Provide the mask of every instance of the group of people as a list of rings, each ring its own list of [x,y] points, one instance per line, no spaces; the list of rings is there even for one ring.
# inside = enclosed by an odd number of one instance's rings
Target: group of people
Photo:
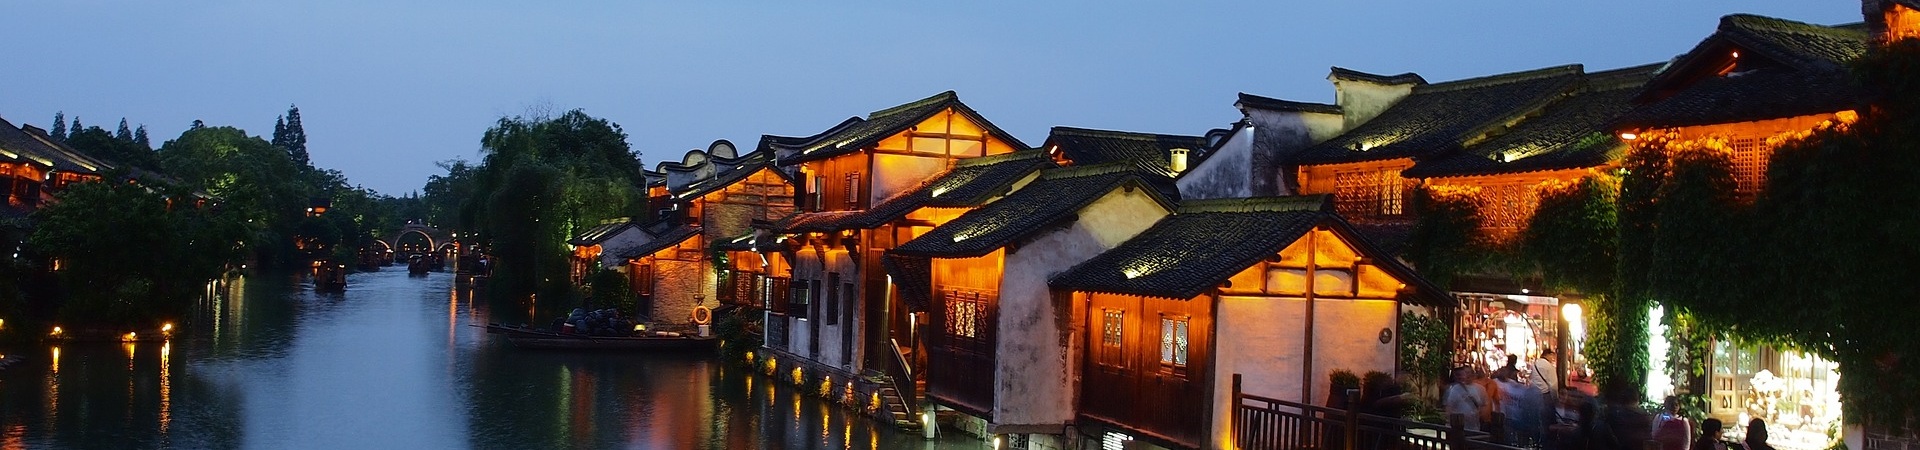
[[[1451,420],[1459,420],[1464,428],[1470,431],[1488,431],[1504,442],[1525,446],[1548,443],[1547,438],[1556,424],[1559,413],[1555,399],[1559,390],[1556,365],[1552,361],[1553,351],[1548,349],[1524,365],[1520,364],[1518,355],[1509,354],[1505,365],[1494,371],[1490,377],[1483,377],[1480,372],[1462,366],[1453,370],[1453,381],[1442,394],[1444,410]]]
[[[1676,397],[1667,397],[1666,408],[1657,416],[1647,414],[1638,404],[1637,393],[1619,391],[1602,402],[1577,389],[1557,385],[1557,368],[1551,361],[1553,350],[1546,350],[1527,364],[1521,366],[1517,355],[1509,355],[1506,365],[1486,375],[1468,367],[1458,367],[1452,372],[1453,380],[1443,392],[1442,403],[1450,422],[1456,420],[1468,431],[1486,431],[1497,441],[1514,446],[1552,450],[1644,450],[1647,442],[1657,442],[1662,450],[1775,450],[1767,444],[1766,424],[1758,418],[1748,423],[1746,439],[1740,443],[1722,440],[1723,422],[1710,418],[1702,421],[1697,436],[1691,422],[1682,415]]]

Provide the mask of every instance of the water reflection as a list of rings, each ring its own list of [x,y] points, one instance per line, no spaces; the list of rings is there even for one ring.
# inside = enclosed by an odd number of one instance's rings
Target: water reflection
[[[194,327],[181,329],[166,342],[80,343],[1,351],[29,355],[28,360],[0,372],[0,449],[57,447],[316,448],[538,448],[565,447],[830,449],[980,447],[979,441],[962,438],[932,443],[861,418],[744,368],[733,368],[694,356],[519,352],[482,329],[489,308],[440,274],[417,279],[392,271],[354,275],[345,294],[319,295],[293,276],[241,276],[209,285],[214,295],[195,309]]]

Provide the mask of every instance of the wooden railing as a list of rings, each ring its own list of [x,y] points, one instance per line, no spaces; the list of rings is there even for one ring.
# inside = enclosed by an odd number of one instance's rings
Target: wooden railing
[[[1249,450],[1282,450],[1305,449],[1346,450],[1517,450],[1521,449],[1488,441],[1489,434],[1465,430],[1457,419],[1449,426],[1360,413],[1356,411],[1317,406],[1247,394],[1241,391],[1241,374],[1234,374],[1231,382],[1235,401],[1231,424],[1235,447]]]

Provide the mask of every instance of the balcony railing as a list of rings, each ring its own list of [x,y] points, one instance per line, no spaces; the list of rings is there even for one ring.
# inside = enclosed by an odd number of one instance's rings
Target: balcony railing
[[[1322,407],[1242,393],[1241,374],[1234,374],[1231,382],[1235,401],[1231,424],[1235,447],[1249,450],[1313,449],[1344,450],[1519,450],[1523,449],[1488,441],[1488,433],[1466,430],[1457,422],[1449,426],[1360,413],[1356,411]]]

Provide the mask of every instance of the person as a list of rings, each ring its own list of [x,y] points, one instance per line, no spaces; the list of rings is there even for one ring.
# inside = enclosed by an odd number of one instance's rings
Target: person
[[[1552,349],[1545,349],[1534,359],[1530,363],[1528,368],[1529,384],[1539,391],[1551,396],[1558,388],[1558,373],[1556,365],[1552,360],[1555,354]]]
[[[1680,414],[1679,398],[1675,396],[1667,396],[1664,401],[1664,410],[1654,420],[1654,427],[1652,431],[1653,439],[1660,444],[1662,450],[1689,450],[1689,441],[1692,437],[1692,428],[1690,422]]]
[[[1728,450],[1726,443],[1720,438],[1723,431],[1723,422],[1716,418],[1706,418],[1701,425],[1701,435],[1693,441],[1690,448],[1694,450]]]
[[[1444,410],[1451,422],[1457,416],[1467,431],[1480,431],[1481,410],[1489,404],[1486,392],[1479,384],[1473,382],[1473,374],[1465,367],[1457,367],[1452,372],[1453,383],[1449,384],[1443,395]]]
[[[1518,364],[1517,366],[1518,355],[1510,353],[1507,356],[1507,361],[1505,365],[1495,370],[1492,376],[1495,379],[1518,379]]]
[[[1534,409],[1538,402],[1535,390],[1514,378],[1510,372],[1507,377],[1495,379],[1500,391],[1500,410],[1504,418],[1505,441],[1512,445],[1526,447],[1539,440],[1538,431],[1540,413]]]
[[[1554,422],[1547,427],[1545,446],[1546,450],[1582,450],[1588,447],[1588,436],[1594,411],[1591,401],[1587,401],[1584,396],[1571,388],[1565,388],[1566,392],[1562,392],[1558,397],[1558,402],[1553,410]]]
[[[1768,443],[1768,434],[1764,420],[1759,418],[1753,418],[1748,424],[1746,436],[1744,443],[1746,450],[1775,450]]]

